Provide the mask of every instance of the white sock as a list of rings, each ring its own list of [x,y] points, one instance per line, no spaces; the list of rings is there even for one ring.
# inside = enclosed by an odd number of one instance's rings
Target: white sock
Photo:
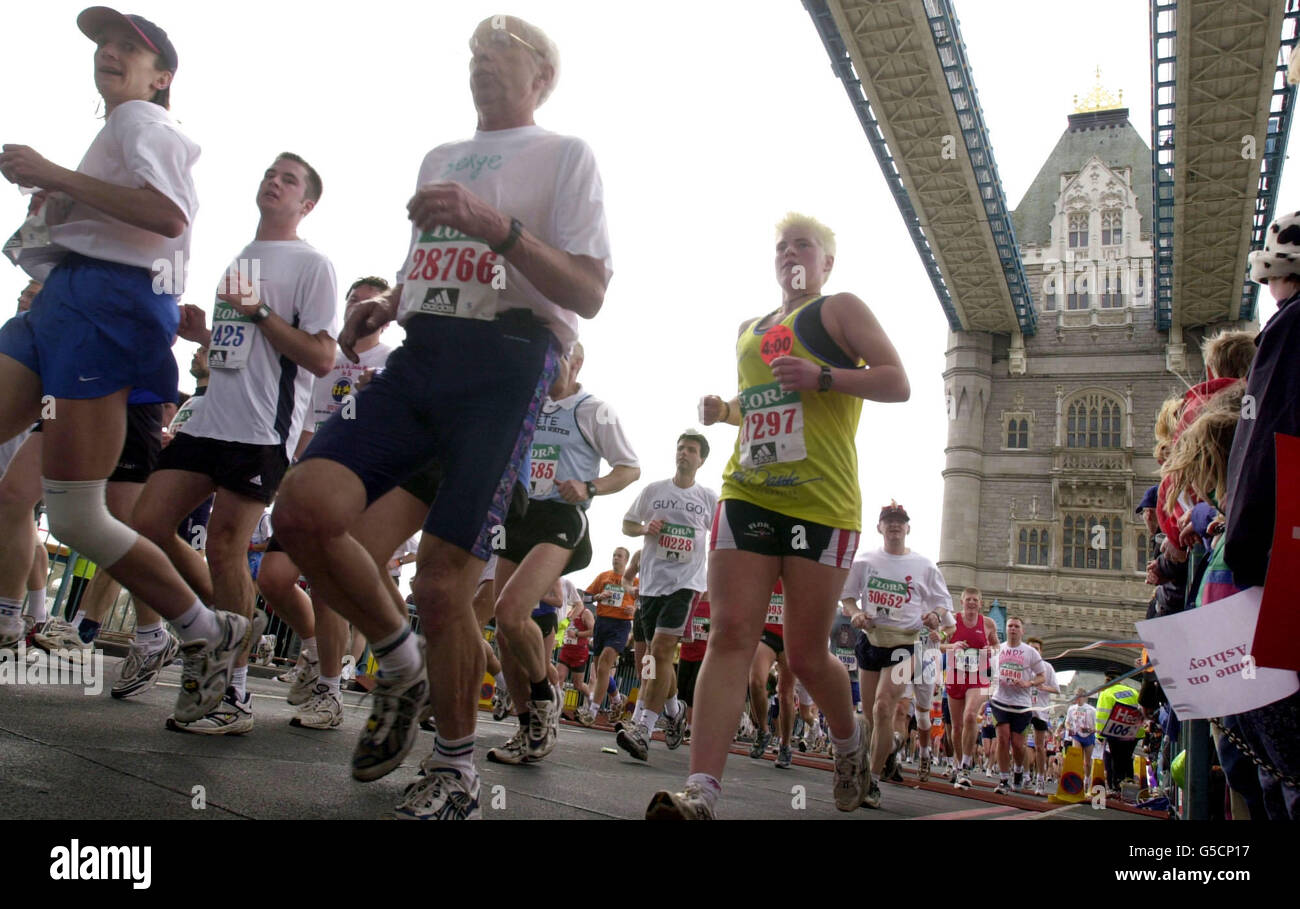
[[[931,754],[931,749],[928,745],[920,749],[920,754],[924,757],[929,757]]]
[[[135,633],[135,643],[147,652],[153,653],[165,648],[168,638],[161,622],[156,622],[150,625],[141,626],[137,625]]]
[[[493,677],[495,688],[500,692],[505,693],[508,691],[506,682],[503,673],[496,673]]]
[[[642,712],[639,725],[647,731],[647,740],[653,732],[656,723],[660,713],[645,708]]]
[[[703,773],[692,773],[687,780],[687,785],[694,784],[698,786],[704,799],[711,809],[715,808],[721,789],[720,782],[711,775]]]
[[[851,753],[855,753],[861,745],[861,736],[862,732],[860,724],[855,724],[854,734],[847,739],[841,739],[831,736],[831,741],[835,748],[837,753],[842,754]]]
[[[247,666],[234,668],[232,671],[230,684],[235,690],[240,701],[242,701],[246,692]]]
[[[402,677],[411,675],[420,668],[420,655],[417,635],[404,628],[382,640],[372,642],[372,648],[376,653],[388,647],[393,648],[377,658],[380,671],[386,676]],[[400,640],[401,643],[393,647],[393,643]]]
[[[322,675],[319,678],[319,684],[324,684],[336,698],[341,697],[340,691],[341,681],[341,677],[326,677]]]
[[[46,588],[42,587],[37,589],[28,591],[27,599],[28,607],[28,612],[37,623],[45,622],[48,615],[46,605]]]
[[[641,701],[638,702],[633,712],[632,721],[634,725],[641,725],[641,719],[644,709]]]
[[[318,661],[317,644],[317,638],[313,636],[314,637],[302,639],[301,652],[303,656],[307,661],[312,662]]]
[[[665,701],[665,706],[664,713],[670,718],[676,718],[682,707],[676,695]]]
[[[183,643],[201,639],[212,645],[220,637],[222,630],[215,613],[196,599],[193,605],[184,613],[171,623]]]

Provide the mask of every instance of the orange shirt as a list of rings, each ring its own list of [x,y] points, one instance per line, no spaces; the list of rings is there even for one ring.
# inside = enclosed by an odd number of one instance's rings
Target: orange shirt
[[[624,620],[631,620],[635,612],[636,598],[627,588],[623,581],[622,575],[612,569],[601,573],[585,591],[594,596],[609,591],[622,595],[621,601],[615,604],[597,603],[597,617],[606,617]]]

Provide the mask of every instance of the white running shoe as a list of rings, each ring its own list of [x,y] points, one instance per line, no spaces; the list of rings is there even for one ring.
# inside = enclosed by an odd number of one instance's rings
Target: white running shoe
[[[35,634],[32,639],[36,646],[47,652],[62,651],[81,655],[94,650],[93,643],[82,642],[76,626],[62,619],[50,619],[43,631]]]
[[[415,783],[407,787],[402,801],[395,810],[396,818],[406,820],[478,820],[482,817],[479,802],[480,786],[478,776],[468,783],[460,771],[454,768],[436,764],[422,763],[421,767],[424,773]]]
[[[286,697],[286,702],[292,706],[298,706],[306,704],[312,697],[320,678],[320,668],[319,661],[309,659],[299,668],[296,676],[291,684],[290,690]]]
[[[265,613],[258,609],[252,621],[233,613],[222,611],[214,612],[221,632],[215,642],[197,639],[182,645],[181,652],[183,663],[180,688],[174,714],[177,723],[186,724],[193,723],[214,711],[223,698],[229,685],[234,663],[247,649],[252,640],[260,635],[265,626]]]
[[[328,686],[322,683],[318,683],[307,701],[301,705],[290,721],[290,726],[318,729],[331,729],[339,727],[343,720],[341,699],[339,695],[330,690]]]
[[[233,687],[228,687],[224,696],[214,710],[195,721],[183,722],[172,716],[167,719],[167,728],[176,731],[208,735],[241,735],[252,731],[254,723],[252,709],[251,693],[245,692],[243,699],[239,699]]]
[[[870,737],[865,719],[859,715],[858,719],[860,739],[860,744],[855,753],[835,754],[833,791],[836,807],[842,811],[855,811],[862,805],[869,787],[869,767]]]
[[[487,759],[492,762],[514,765],[523,764],[528,757],[527,734],[525,727],[521,725],[516,730],[513,736],[502,745],[489,749]]]
[[[121,699],[146,692],[157,682],[161,670],[172,663],[180,652],[180,640],[168,630],[166,634],[166,641],[162,647],[151,651],[138,643],[133,643],[127,657],[120,666],[118,679],[113,685],[110,692],[112,697]]]
[[[549,700],[530,700],[525,708],[529,711],[529,724],[527,736],[527,761],[531,763],[539,761],[549,755],[554,748],[558,738],[559,721],[563,702],[562,695],[558,688],[551,686],[553,697]]]
[[[300,650],[297,660],[294,665],[287,670],[276,677],[277,681],[292,684],[297,677],[302,668],[307,662],[307,656]]]
[[[703,790],[696,784],[688,783],[681,792],[660,791],[653,796],[646,812],[646,820],[715,820],[714,811],[703,794]]]

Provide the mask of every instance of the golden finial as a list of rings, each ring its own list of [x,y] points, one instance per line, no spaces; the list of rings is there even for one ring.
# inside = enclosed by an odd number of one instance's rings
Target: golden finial
[[[1092,89],[1080,100],[1078,93],[1073,96],[1074,104],[1074,113],[1081,113],[1117,109],[1123,107],[1123,93],[1121,88],[1117,95],[1102,87],[1101,68],[1097,66],[1095,72],[1095,83]]]

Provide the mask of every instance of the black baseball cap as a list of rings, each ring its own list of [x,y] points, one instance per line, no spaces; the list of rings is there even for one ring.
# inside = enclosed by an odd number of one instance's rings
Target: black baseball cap
[[[86,36],[93,39],[106,26],[114,23],[123,24],[138,34],[148,47],[161,57],[161,69],[175,73],[178,67],[178,56],[174,46],[163,29],[141,16],[132,14],[124,14],[107,7],[100,6],[85,9],[77,16],[77,25]]]
[[[896,502],[891,500],[890,504],[882,507],[877,523],[885,521],[887,517],[896,517],[900,518],[905,522],[910,523],[910,519],[905,509]]]

